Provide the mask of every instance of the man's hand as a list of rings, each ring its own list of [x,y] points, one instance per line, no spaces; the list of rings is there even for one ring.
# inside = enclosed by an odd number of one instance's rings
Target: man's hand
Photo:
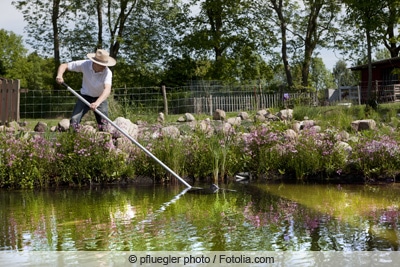
[[[95,110],[96,110],[99,105],[99,104],[96,103],[98,102],[94,102],[90,104],[90,109],[94,111]]]
[[[63,77],[61,76],[62,77],[58,76],[56,77],[56,81],[58,84],[62,84],[64,81]]]

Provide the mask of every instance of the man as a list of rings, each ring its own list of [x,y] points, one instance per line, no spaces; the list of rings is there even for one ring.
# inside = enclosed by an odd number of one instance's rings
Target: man
[[[89,109],[93,110],[97,109],[106,116],[108,116],[108,104],[107,99],[111,92],[112,80],[112,71],[107,67],[116,65],[116,61],[114,58],[110,57],[108,52],[99,48],[95,53],[86,54],[89,60],[80,60],[61,64],[58,69],[56,80],[57,83],[61,84],[64,82],[63,75],[67,70],[70,71],[79,72],[83,73],[82,83],[82,87],[80,91],[81,96],[90,103],[90,107],[78,99],[73,110],[72,116],[70,120],[70,125],[75,128],[79,125],[83,116],[89,111]],[[105,127],[106,123],[101,116],[95,113],[96,120],[101,131]]]

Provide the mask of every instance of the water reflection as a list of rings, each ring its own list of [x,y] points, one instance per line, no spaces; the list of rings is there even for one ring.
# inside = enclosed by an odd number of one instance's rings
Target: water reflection
[[[222,192],[206,195],[188,194],[180,187],[165,186],[92,188],[88,189],[64,189],[41,191],[0,192],[0,251],[19,251],[130,250],[141,251],[153,250],[188,251],[198,250],[217,251],[243,251],[258,250],[291,251],[342,251],[399,250],[399,189],[395,186],[348,186],[310,185],[233,185],[227,186],[237,192]]]

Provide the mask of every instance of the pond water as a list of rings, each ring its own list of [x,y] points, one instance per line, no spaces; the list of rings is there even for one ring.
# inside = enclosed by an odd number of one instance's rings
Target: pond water
[[[215,194],[197,194],[186,192],[181,186],[119,186],[102,188],[66,189],[39,191],[0,191],[0,251],[249,251],[253,250],[272,251],[398,251],[400,242],[399,225],[400,188],[396,184],[383,186],[349,185],[260,184],[232,184],[220,186],[237,192],[220,191]]]

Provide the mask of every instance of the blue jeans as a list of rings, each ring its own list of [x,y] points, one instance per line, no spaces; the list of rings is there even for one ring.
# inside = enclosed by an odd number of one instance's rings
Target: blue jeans
[[[75,128],[78,126],[81,121],[82,117],[90,110],[90,107],[84,103],[79,99],[78,99],[74,107],[71,119],[70,120],[70,125]],[[96,108],[107,117],[108,117],[108,104],[107,100],[105,100]],[[100,130],[105,126],[107,121],[103,119],[100,115],[95,112],[95,115],[98,126]],[[85,95],[81,95],[84,99],[91,103],[95,102],[98,98]]]

